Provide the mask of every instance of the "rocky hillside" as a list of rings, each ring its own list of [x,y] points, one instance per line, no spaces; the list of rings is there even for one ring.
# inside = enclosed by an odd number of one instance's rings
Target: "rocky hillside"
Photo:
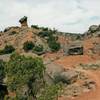
[[[40,27],[36,25],[31,25],[31,27],[28,26],[27,21],[27,17],[25,16],[19,20],[20,25],[21,24],[20,28],[19,26],[15,26],[6,28],[3,32],[0,33],[0,55],[1,60],[2,58],[6,60],[9,58],[9,54],[13,53],[2,53],[7,46],[13,47],[15,53],[16,52],[17,52],[21,54],[29,55],[34,56],[41,55],[47,57],[46,60],[50,59],[55,60],[53,59],[60,58],[55,56],[61,56],[61,58],[64,54],[64,56],[73,55],[100,55],[100,26],[98,25],[94,25],[90,26],[89,30],[83,34],[75,33],[66,33],[60,32],[54,29],[52,30],[48,28]],[[54,55],[56,55],[53,57],[48,57],[53,54]],[[30,50],[25,50],[28,49]],[[57,53],[59,54],[56,54]],[[5,55],[6,54],[8,55]]]
[[[10,55],[14,52],[16,52],[20,54],[25,55],[24,59],[23,57],[20,56],[23,62],[25,60],[28,66],[30,62],[27,62],[28,58],[25,58],[27,56],[35,57],[38,56],[43,58],[43,63],[46,67],[43,79],[44,79],[47,84],[51,85],[57,83],[62,83],[63,85],[63,89],[60,95],[57,100],[72,100],[72,98],[75,98],[75,100],[94,100],[96,99],[92,99],[92,96],[97,97],[99,98],[98,100],[100,99],[100,82],[99,78],[100,74],[100,26],[98,25],[94,25],[90,26],[89,30],[83,34],[68,33],[60,32],[54,29],[52,29],[36,26],[38,25],[32,25],[30,28],[27,23],[27,17],[25,16],[19,20],[19,21],[21,25],[20,27],[18,26],[10,27],[6,28],[3,32],[0,32],[0,59],[2,59],[6,61],[6,62],[9,61]],[[87,95],[87,92],[91,94],[88,98],[84,96],[80,98],[79,96],[86,93]],[[22,64],[24,66],[22,66],[26,71],[27,72],[27,66]],[[11,93],[7,93],[11,96],[16,94],[9,92]],[[24,94],[26,89],[27,92],[28,91],[26,87],[25,87],[24,92],[20,94]],[[10,61],[9,65],[12,69],[12,64]],[[16,62],[16,58],[19,62],[15,55],[15,59],[14,62],[16,63]],[[19,66],[21,62],[20,61],[18,66],[16,64],[17,68]],[[13,67],[13,69],[15,65],[13,63]],[[15,77],[16,79],[16,73],[15,75],[14,73]],[[33,64],[33,61],[31,57],[32,62]],[[26,66],[26,69],[23,67]],[[93,92],[91,91],[95,91],[95,93]],[[13,62],[12,59],[10,60]],[[18,70],[20,70],[20,67],[19,68]],[[27,73],[26,75],[28,77]],[[29,100],[34,100],[32,99],[31,99]],[[47,100],[45,99],[44,99],[42,100]],[[2,63],[1,66],[3,65]]]
[[[30,41],[34,46],[34,50],[33,50],[34,52],[33,53],[36,54],[41,54],[47,52],[54,52],[59,50],[60,49],[60,45],[58,41],[57,34],[56,36],[56,32],[57,31],[46,28],[42,27],[41,28],[35,25],[33,25],[30,27],[29,28],[27,22],[27,18],[25,15],[24,17],[19,20],[19,21],[21,25],[21,27],[15,26],[17,27],[13,26],[15,27],[9,27],[4,30],[4,32],[1,32],[0,35],[0,50],[2,51],[5,47],[11,45],[9,46],[13,46],[14,49],[15,47],[15,51],[21,53],[26,53],[26,52],[27,51],[28,51],[27,53],[32,53],[32,52],[33,47],[32,46],[31,50],[25,50],[25,49],[26,48],[26,49],[30,49],[31,48],[27,46],[29,46],[30,46]],[[26,47],[25,48],[24,47],[26,44]]]

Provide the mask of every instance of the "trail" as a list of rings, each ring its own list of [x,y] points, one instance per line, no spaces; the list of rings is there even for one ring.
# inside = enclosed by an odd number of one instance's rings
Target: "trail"
[[[88,75],[96,82],[96,89],[95,90],[88,93],[86,93],[72,100],[100,100],[100,71],[87,71],[85,72],[89,74]]]

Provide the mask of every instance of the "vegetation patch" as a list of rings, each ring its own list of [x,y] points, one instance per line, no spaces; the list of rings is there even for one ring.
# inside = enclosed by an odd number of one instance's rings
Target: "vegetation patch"
[[[0,50],[0,55],[7,54],[9,54],[15,51],[15,48],[11,45],[6,45],[4,49],[2,50]]]
[[[43,54],[44,52],[44,50],[43,45],[36,45],[33,49],[33,53],[35,53],[39,55]]]
[[[63,85],[58,84],[54,84],[50,85],[46,84],[44,79],[45,67],[41,58],[35,57],[37,58],[27,57],[23,56],[25,55],[20,55],[15,53],[13,54],[12,54],[9,61],[7,62],[3,62],[1,59],[0,62],[0,78],[1,76],[4,80],[4,77],[7,77],[5,84],[7,88],[7,91],[9,91],[9,93],[13,93],[15,95],[11,96],[13,95],[2,94],[5,92],[0,92],[0,99],[3,100],[53,100],[58,99],[59,96],[61,92],[62,86]]]
[[[18,33],[15,31],[11,31],[13,32],[9,33],[9,35],[14,35]]]
[[[55,32],[53,31],[41,31],[41,33],[40,31],[38,35],[41,37],[46,39],[49,47],[52,52],[54,52],[59,51],[60,47],[60,43],[57,42],[58,38],[59,37],[55,36]]]
[[[53,41],[49,41],[48,44],[52,52],[56,52],[59,51],[60,47],[60,43]]]
[[[2,83],[4,76],[5,78],[5,73],[4,69],[5,63],[3,60],[0,60],[0,83]]]
[[[8,88],[10,92],[12,92],[16,93],[16,97],[14,97],[15,99],[20,100],[33,100],[31,99],[27,99],[30,98],[36,98],[37,93],[38,93],[41,86],[42,83],[43,85],[43,77],[45,70],[45,66],[44,68],[43,62],[41,58],[36,58],[21,56],[18,54],[13,54],[10,59],[10,61],[6,63],[5,72],[6,70],[7,81],[6,83]]]
[[[34,46],[34,43],[31,41],[27,41],[23,44],[23,48],[26,52],[32,50]]]
[[[31,28],[35,29],[39,29],[38,25],[31,25]]]
[[[62,87],[61,89],[61,85],[57,84],[55,85],[45,86],[45,87],[40,95],[37,100],[58,100],[59,95],[60,95]]]

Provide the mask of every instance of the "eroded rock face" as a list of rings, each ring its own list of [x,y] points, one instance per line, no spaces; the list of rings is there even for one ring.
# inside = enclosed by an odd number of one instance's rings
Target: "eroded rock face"
[[[71,48],[68,50],[68,54],[71,55],[83,55],[83,47],[77,47],[75,48]]]
[[[68,55],[83,55],[83,45],[82,41],[76,41],[72,43],[69,45],[68,51]]]
[[[27,17],[25,15],[24,17],[19,20],[19,21],[21,25],[21,27],[28,27],[27,21]]]

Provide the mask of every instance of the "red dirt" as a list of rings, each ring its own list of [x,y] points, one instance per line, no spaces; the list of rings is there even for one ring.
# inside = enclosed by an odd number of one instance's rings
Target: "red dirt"
[[[88,73],[96,83],[96,90],[92,91],[88,93],[86,93],[83,95],[73,100],[100,100],[100,71],[96,71],[92,72],[89,71]]]
[[[70,56],[62,57],[59,59],[53,62],[60,65],[66,69],[64,70],[68,69],[72,69],[73,67],[78,65],[81,64],[95,63],[96,61],[100,61],[100,51],[96,54],[95,55],[90,53],[89,55],[89,50],[93,48],[94,48],[96,43],[100,43],[100,38],[99,38],[95,37],[97,38],[92,38],[88,39],[83,42],[84,51],[84,55],[78,55],[74,56],[76,55]],[[91,92],[84,93],[81,95],[77,97],[71,99],[70,97],[69,99],[65,97],[60,97],[59,100],[100,100],[100,70],[96,71],[91,71],[87,70],[89,71],[86,70],[85,72],[91,79],[95,81],[96,85],[96,88],[95,89],[90,91]],[[56,58],[54,57],[59,56],[59,52],[58,54],[47,54],[46,57],[51,58]],[[64,45],[65,41],[67,43],[64,38],[60,38],[59,42],[60,40]]]
[[[62,97],[58,100],[100,100],[100,71],[85,71],[87,75],[88,73],[89,78],[90,77],[95,81],[96,85],[96,89],[92,91],[87,93],[83,93],[83,94],[75,98],[70,99],[72,98],[69,99],[65,97]],[[100,57],[98,56],[94,56],[94,58],[90,56],[84,55],[80,55],[82,56],[73,56],[65,57],[54,62],[61,65],[66,69],[72,69],[75,65],[79,65],[81,63],[82,64],[83,63],[84,64],[89,63],[93,62],[92,63],[96,61],[98,60],[96,59],[100,60]]]
[[[62,59],[56,61],[54,62],[61,65],[65,68],[70,68],[75,66],[76,65],[84,63],[82,64],[84,64],[96,61],[96,60],[93,59],[93,57],[85,55],[80,55],[78,56],[67,56],[62,58]]]
[[[69,99],[65,97],[62,97],[58,99],[61,100],[100,100],[100,71],[87,71],[88,75],[96,82],[96,89],[92,91],[85,93],[77,97],[70,99]]]

